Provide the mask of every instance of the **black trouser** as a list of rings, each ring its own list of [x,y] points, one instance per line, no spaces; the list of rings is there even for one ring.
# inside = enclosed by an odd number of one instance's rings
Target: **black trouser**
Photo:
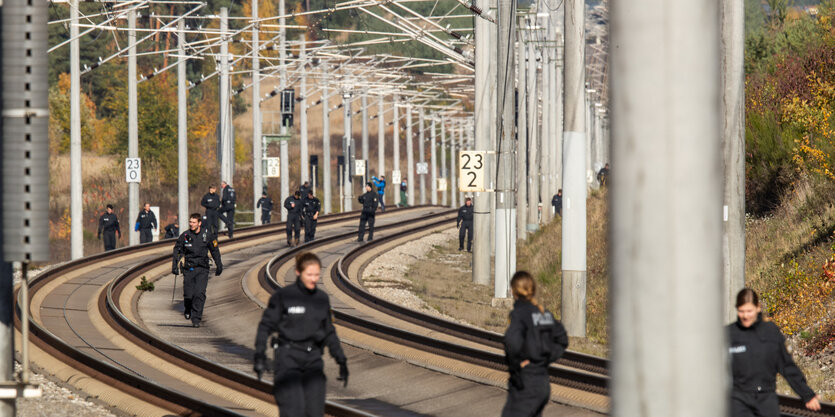
[[[316,228],[318,221],[313,219],[311,216],[305,218],[305,237],[304,241],[307,242],[314,240],[315,236]]]
[[[276,365],[274,384],[274,394],[281,417],[322,417],[324,414],[326,378],[323,371],[322,351],[315,348],[309,352],[288,346],[280,346],[276,351],[275,359]]]
[[[145,243],[152,242],[153,240],[153,229],[149,228],[143,228],[139,230],[140,234],[140,243]]]
[[[550,382],[548,372],[543,368],[530,368],[530,365],[518,371],[524,386],[521,390],[509,383],[507,401],[502,411],[501,417],[540,417],[545,406],[548,402],[550,397]]]
[[[385,211],[384,194],[385,193],[378,193],[380,206],[381,210],[382,211],[384,212]]]
[[[374,227],[375,221],[375,213],[370,213],[362,212],[361,214],[359,227],[358,238],[361,242],[364,238],[366,223],[368,224],[368,240],[373,240]]]
[[[104,250],[107,251],[114,250],[116,247],[116,237],[115,230],[104,230],[103,235]]]
[[[287,241],[290,242],[293,237],[293,233],[295,235],[295,239],[299,239],[300,235],[301,223],[301,216],[297,214],[290,213],[288,217],[286,224]]]
[[[781,415],[779,409],[778,398],[776,392],[747,393],[734,390],[732,396],[732,402],[731,406],[732,412],[732,417],[778,417]]]
[[[183,272],[184,281],[183,282],[184,306],[184,312],[191,315],[191,320],[193,324],[199,324],[202,319],[202,314],[206,298],[206,291],[209,278],[209,269],[203,267],[187,268]]]
[[[270,210],[262,210],[261,213],[261,219],[262,225],[265,224],[270,224],[271,218],[271,214]]]
[[[464,249],[465,234],[467,237],[467,250],[471,251],[472,246],[473,234],[473,221],[462,221],[459,228],[459,250]]]
[[[219,219],[223,221],[230,233],[233,233],[234,227],[234,220],[235,210],[234,206],[226,208],[222,208],[218,211],[218,215]]]
[[[208,229],[212,233],[217,234],[218,230],[218,213],[216,209],[206,209],[205,215],[206,219],[206,225]]]

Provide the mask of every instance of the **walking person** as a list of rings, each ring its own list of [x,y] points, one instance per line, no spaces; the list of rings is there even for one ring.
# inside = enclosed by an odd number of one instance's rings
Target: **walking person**
[[[274,204],[272,199],[268,196],[266,192],[262,192],[262,197],[258,200],[256,208],[261,208],[261,225],[269,224],[271,220],[271,212]]]
[[[312,189],[309,182],[305,181],[299,188],[299,190],[298,190],[300,194],[302,199],[305,199],[307,196],[309,191],[313,190]]]
[[[321,207],[320,200],[314,196],[313,190],[309,190],[307,195],[303,203],[303,213],[305,237],[304,241],[307,242],[314,240],[318,219],[319,212]]]
[[[473,230],[473,215],[474,211],[472,199],[468,197],[465,201],[465,204],[459,208],[456,222],[456,226],[459,230],[459,251],[464,251],[464,240],[466,234],[467,240],[467,251],[472,252]]]
[[[150,203],[145,203],[143,208],[138,215],[135,224],[135,231],[140,231],[140,243],[147,243],[153,241],[153,230],[158,228],[157,220],[154,213],[150,209]]]
[[[600,169],[600,170],[597,174],[597,179],[600,185],[600,186],[604,186],[608,185],[609,171],[610,173],[610,167],[609,163],[606,163],[604,167]]]
[[[121,232],[118,218],[114,213],[112,204],[107,204],[106,208],[106,212],[101,215],[99,219],[99,224],[97,234],[98,239],[102,239],[102,233],[104,236],[104,250],[108,251],[116,249],[116,244],[117,234],[119,239],[121,238]]]
[[[562,204],[562,189],[559,189],[557,193],[557,194],[554,195],[552,199],[551,204],[554,208],[554,211],[556,214],[561,216]]]
[[[502,411],[502,417],[526,417],[540,416],[550,397],[550,381],[547,369],[549,364],[559,359],[563,354],[568,345],[568,337],[562,324],[554,318],[552,314],[536,301],[536,285],[532,276],[527,271],[516,271],[510,282],[513,297],[515,301],[513,309],[510,314],[510,323],[506,331],[504,340],[506,359],[510,372],[507,401]]]
[[[268,338],[276,332],[278,336],[270,341],[274,351],[274,377],[273,392],[281,417],[319,417],[324,415],[326,380],[322,356],[325,345],[339,366],[339,375],[337,379],[347,386],[349,373],[346,358],[331,320],[331,308],[327,294],[316,287],[321,275],[321,262],[315,254],[307,252],[298,255],[295,260],[295,270],[297,277],[295,284],[284,286],[272,295],[259,323],[255,342],[254,369],[259,378],[267,369],[266,351]]]
[[[219,219],[223,221],[227,228],[229,238],[233,238],[235,209],[236,205],[236,197],[234,188],[229,185],[226,181],[222,181],[221,184],[222,191],[221,196],[221,205],[218,214]]]
[[[407,182],[406,178],[401,181],[400,188],[400,202],[399,206],[402,207],[408,207],[407,190],[408,192]]]
[[[286,225],[287,242],[290,247],[298,245],[300,236],[300,232],[303,204],[299,191],[296,191],[293,196],[287,197],[284,202],[284,208],[288,210],[288,215]]]
[[[363,205],[361,213],[358,236],[357,242],[364,242],[364,237],[366,224],[368,224],[368,241],[373,240],[374,227],[378,198],[376,193],[372,189],[372,183],[368,182],[366,185],[366,192],[357,199]]]
[[[216,187],[210,184],[208,193],[204,195],[201,201],[201,205],[205,208],[205,227],[211,230],[214,235],[217,235],[218,231],[218,209],[221,205],[221,200],[216,191]]]
[[[738,293],[736,303],[738,321],[727,326],[733,380],[731,412],[733,417],[777,417],[781,416],[776,391],[776,374],[780,373],[803,401],[807,409],[817,411],[821,408],[819,396],[808,386],[802,372],[796,365],[785,346],[785,338],[775,323],[762,320],[762,312],[757,293],[748,287]]]
[[[385,176],[381,174],[381,178],[377,178],[376,176],[372,176],[372,178],[374,185],[377,189],[377,193],[379,197],[379,201],[380,207],[382,212],[385,212],[385,206],[384,202],[386,182]]]
[[[164,239],[175,238],[179,237],[179,230],[178,215],[174,215],[174,221],[165,226],[165,232]]]
[[[209,260],[208,253],[210,253],[216,267],[215,276],[221,275],[223,268],[217,238],[208,227],[204,227],[200,213],[193,213],[189,219],[189,229],[180,235],[173,249],[173,257],[172,272],[175,276],[182,272],[184,277],[183,281],[184,317],[192,322],[192,327],[199,327],[202,320],[206,297],[206,290],[209,278]]]

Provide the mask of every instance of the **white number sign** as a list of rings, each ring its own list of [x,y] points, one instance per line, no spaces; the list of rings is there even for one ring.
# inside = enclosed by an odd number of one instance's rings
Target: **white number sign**
[[[428,174],[428,163],[424,162],[418,162],[416,168],[417,166],[417,174]]]
[[[358,159],[359,160],[355,160],[355,170],[354,175],[357,176],[364,176],[366,172],[366,162],[367,161]]]
[[[141,158],[126,158],[125,162],[126,170],[126,182],[130,183],[134,182],[137,183],[141,183]]]
[[[401,181],[401,172],[398,170],[393,170],[391,175],[392,179],[392,184],[395,184],[399,186],[399,185]]]
[[[266,176],[272,178],[276,178],[280,176],[280,158],[273,157],[266,158]]]
[[[447,191],[447,180],[444,178],[439,178],[438,181],[438,190],[444,192],[442,191]]]
[[[464,192],[476,192],[489,191],[485,189],[486,166],[486,160],[487,152],[481,151],[459,151],[459,191]]]

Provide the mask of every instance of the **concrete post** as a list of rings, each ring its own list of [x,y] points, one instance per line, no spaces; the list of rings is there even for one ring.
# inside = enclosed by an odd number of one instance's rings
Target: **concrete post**
[[[640,0],[627,3],[610,2],[611,42],[611,80],[613,151],[611,194],[610,289],[613,298],[610,312],[613,350],[611,376],[613,417],[695,416],[727,416],[729,369],[722,308],[722,169],[720,145],[720,66],[718,14],[719,2],[707,0],[672,2],[661,0]],[[658,39],[669,41],[660,54]]]
[[[550,179],[554,168],[551,162],[555,160],[551,152],[551,142],[560,140],[556,135],[554,128],[557,123],[555,116],[557,100],[553,95],[553,87],[559,72],[555,70],[557,57],[559,53],[556,47],[546,46],[541,50],[542,62],[542,85],[540,89],[542,97],[542,111],[539,162],[540,171],[538,178],[540,193],[539,199],[542,204],[540,222],[544,225],[549,223],[553,217],[550,202],[552,197],[550,193],[551,187]],[[547,19],[545,37],[546,39],[556,43],[556,30],[553,23],[556,19],[554,11],[550,11]]]
[[[260,23],[255,23],[252,29],[252,115],[253,119],[252,152],[253,174],[253,220],[255,225],[259,224],[260,219],[257,208],[257,202],[261,198],[261,194],[266,188],[266,181],[263,170],[263,153],[266,147],[263,143],[260,84],[261,80],[260,73]],[[259,19],[259,0],[252,0],[252,20]],[[181,213],[180,217],[181,223],[184,219]],[[180,230],[186,230],[181,224]]]
[[[724,293],[725,321],[731,322],[736,320],[735,298],[738,291],[745,287],[745,107],[744,44],[745,40],[744,27],[744,3],[735,1],[726,0],[721,2],[721,61],[723,133],[724,185],[723,206],[723,237]]]
[[[343,212],[352,211],[353,194],[352,196],[352,171],[354,167],[350,166],[352,148],[351,150],[352,136],[352,122],[351,115],[352,113],[350,100],[351,96],[349,92],[343,92],[344,125],[343,146],[343,156],[344,160],[343,173]]]
[[[232,184],[234,173],[234,161],[233,157],[234,141],[232,137],[231,104],[230,106],[230,64],[228,29],[228,12],[227,8],[221,8],[220,15],[220,25],[221,39],[220,56],[219,95],[220,103],[219,108],[220,150],[218,156],[220,167],[220,178]]]
[[[412,110],[411,105],[406,105],[406,116],[407,131],[406,136],[407,158],[407,197],[408,205],[412,207],[415,203],[414,196],[415,165],[413,143],[413,135]]]
[[[516,34],[518,45],[515,49],[517,53],[516,73],[518,78],[516,89],[518,96],[518,115],[516,140],[517,144],[516,151],[516,240],[526,240],[527,214],[527,146],[529,138],[527,96],[527,61],[524,34],[522,30],[517,29]]]
[[[438,184],[437,165],[436,142],[436,121],[434,117],[431,118],[430,143],[430,175],[431,173],[430,182],[431,197],[430,201],[432,205],[437,205],[438,201],[437,182]]]
[[[493,116],[491,102],[495,102],[495,92],[496,84],[494,78],[495,70],[491,64],[491,54],[490,31],[495,32],[495,25],[485,20],[476,18],[475,23],[475,46],[476,50],[475,87],[475,107],[474,111],[475,137],[474,150],[486,151],[490,149],[490,139]],[[473,255],[472,278],[473,282],[483,285],[490,285],[491,262],[490,231],[492,227],[490,221],[490,193],[484,192],[475,192],[473,200],[474,219],[473,226]],[[458,184],[453,180],[450,185],[450,192],[452,196],[452,206],[457,207]],[[451,172],[453,179],[457,173],[455,166],[458,156],[457,152],[452,152],[451,159]],[[478,0],[474,2],[484,11],[488,11],[490,4],[489,0]],[[454,131],[450,125],[451,150],[454,150]],[[488,178],[493,178],[492,172],[489,167],[484,171]]]
[[[322,146],[323,157],[321,162],[323,179],[323,214],[328,214],[332,213],[332,204],[331,165],[332,161],[331,154],[329,113],[330,113],[328,98],[327,71],[323,69],[325,74],[321,100],[323,125]]]
[[[419,107],[418,110],[419,127],[418,156],[418,161],[422,164],[426,162],[425,137],[425,116],[423,107]],[[425,205],[427,200],[426,197],[426,174],[419,174],[420,196],[420,204]]]
[[[400,143],[401,139],[400,126],[400,118],[398,109],[399,98],[396,93],[393,98],[393,120],[394,124],[393,131],[393,171],[400,171],[401,181],[403,173],[400,170]],[[392,184],[392,192],[394,196],[395,205],[400,205],[400,200],[399,191],[400,183],[396,184]]]
[[[385,137],[384,96],[381,94],[379,98],[378,105],[378,141],[377,152],[378,156],[377,173],[378,177],[385,175]],[[387,182],[387,187],[392,185]],[[385,200],[385,195],[382,196]]]
[[[308,141],[307,101],[307,88],[306,77],[307,73],[306,56],[306,39],[305,34],[299,35],[300,47],[300,59],[302,67],[300,78],[300,87],[299,96],[301,100],[299,108],[300,124],[300,168],[301,172],[300,179],[300,184],[310,180]],[[302,196],[303,199],[308,196]]]
[[[362,152],[362,159],[366,161],[366,169],[363,177],[362,186],[364,191],[365,183],[369,182],[368,173],[370,169],[369,150],[369,137],[368,114],[368,97],[366,92],[361,93],[361,108],[362,130],[361,144]]]
[[[451,208],[458,208],[458,198],[459,194],[458,179],[458,166],[457,168],[459,151],[461,150],[457,145],[455,137],[455,128],[454,126],[455,122],[454,119],[450,121],[450,147],[451,157],[450,162],[451,184],[450,190],[451,200]],[[489,284],[489,276],[487,276],[486,281],[485,285]],[[474,282],[481,283],[475,280],[475,275],[474,278]],[[476,240],[474,237],[474,248]],[[487,266],[489,274],[489,263]],[[476,236],[475,231],[473,236]],[[489,254],[488,256],[488,263],[489,261]],[[473,266],[475,269],[475,262]]]
[[[78,7],[78,0],[73,0],[70,9],[71,16],[70,35],[73,40],[70,44],[70,58],[71,86],[70,103],[71,111],[70,126],[71,205],[70,209],[71,221],[71,259],[77,259],[83,257],[83,210],[82,201],[83,197],[81,123],[80,112],[80,56],[78,20],[79,16]],[[127,223],[132,224],[138,211],[135,201],[138,197],[138,184],[129,183],[130,213],[134,213]],[[131,144],[131,134],[130,126],[135,126],[135,105],[131,108],[129,99],[129,151]],[[129,55],[129,72],[133,71],[135,78],[135,48],[131,48],[134,54]],[[128,16],[129,23],[135,27],[135,11],[129,11]],[[134,245],[134,240],[138,241],[138,235],[131,231],[129,231],[130,243]],[[135,31],[129,31],[129,39],[131,45],[135,44]],[[135,95],[135,83],[129,82],[129,86],[133,86]],[[130,62],[134,62],[134,66],[130,67]]]
[[[528,183],[528,205],[527,228],[530,233],[538,230],[539,220],[539,212],[540,184],[539,177],[540,173],[539,166],[538,142],[539,138],[539,117],[538,100],[540,87],[537,83],[537,68],[535,43],[531,42],[527,45],[528,53],[528,86],[527,91],[529,115],[528,142],[528,171],[527,175]],[[542,201],[543,210],[550,208],[550,199]]]
[[[450,176],[447,170],[447,160],[446,147],[447,149],[446,129],[443,117],[440,121],[441,137],[440,157],[441,169],[441,176],[447,183],[447,190],[441,192],[441,206],[447,206],[447,194],[458,184],[451,184],[449,181]]]
[[[184,20],[178,21],[178,50],[179,60],[177,64],[178,84],[178,222],[180,231],[188,230],[189,208],[188,175],[188,140],[186,70],[185,36],[185,29]]]

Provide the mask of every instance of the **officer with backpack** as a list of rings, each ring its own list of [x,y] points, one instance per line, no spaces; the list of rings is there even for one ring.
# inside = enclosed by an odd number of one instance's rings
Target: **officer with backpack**
[[[371,182],[366,183],[366,193],[360,196],[358,200],[363,205],[360,220],[358,236],[357,242],[363,242],[364,238],[366,223],[368,224],[368,241],[374,240],[373,238],[376,211],[378,204],[378,199],[377,194],[373,191],[373,187]]]
[[[510,283],[513,297],[515,300],[514,307],[510,314],[510,323],[504,337],[506,361],[510,371],[507,401],[502,412],[503,417],[540,416],[550,397],[550,382],[547,367],[562,356],[568,345],[567,333],[561,323],[555,319],[551,313],[540,305],[535,298],[536,285],[532,276],[527,271],[518,271],[513,276]]]

